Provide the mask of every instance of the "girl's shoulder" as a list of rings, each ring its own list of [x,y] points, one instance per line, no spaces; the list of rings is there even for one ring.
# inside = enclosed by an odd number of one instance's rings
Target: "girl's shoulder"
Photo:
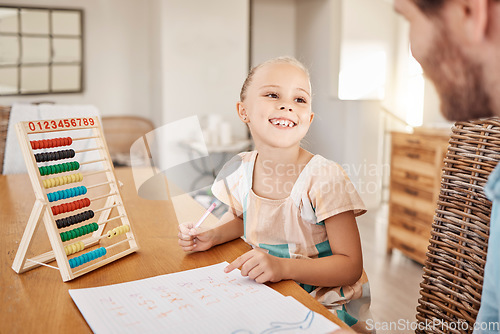
[[[253,150],[255,151],[246,151],[238,153],[235,157],[239,157],[240,161],[243,162],[253,162],[256,154],[257,154],[257,151]]]
[[[310,161],[310,172],[311,176],[340,176],[345,177],[346,173],[340,164],[332,160],[327,159],[317,153]]]

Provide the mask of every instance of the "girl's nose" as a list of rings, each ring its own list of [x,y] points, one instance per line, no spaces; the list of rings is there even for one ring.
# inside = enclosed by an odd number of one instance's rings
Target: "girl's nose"
[[[286,107],[285,106],[281,106],[280,109],[281,110],[286,110]],[[288,111],[292,111],[292,108],[288,108]]]

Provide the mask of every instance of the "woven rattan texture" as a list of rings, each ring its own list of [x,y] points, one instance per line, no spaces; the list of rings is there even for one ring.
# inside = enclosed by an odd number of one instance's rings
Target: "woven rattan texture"
[[[9,106],[0,106],[0,174],[4,173],[3,172],[4,155],[5,151],[5,146],[7,134],[7,131],[9,119],[11,107]]]
[[[486,197],[483,190],[489,176],[500,158],[500,118],[489,119],[469,122],[457,122],[453,128],[443,170],[440,193],[431,234],[421,287],[417,318],[421,325],[415,332],[419,333],[471,333],[480,305],[484,271],[488,244],[491,203]],[[424,327],[425,323],[429,324],[440,320],[446,325]]]

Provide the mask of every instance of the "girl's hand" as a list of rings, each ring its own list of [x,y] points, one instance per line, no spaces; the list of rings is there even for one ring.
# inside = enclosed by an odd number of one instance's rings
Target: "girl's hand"
[[[210,249],[214,244],[214,233],[213,229],[208,230],[204,230],[201,228],[194,229],[194,222],[186,222],[179,225],[178,243],[185,252],[194,251],[202,251]]]
[[[228,273],[241,266],[241,272],[242,276],[247,276],[258,283],[273,282],[277,282],[285,279],[284,274],[284,264],[283,259],[270,255],[266,252],[260,249],[254,249],[242,255],[235,260],[223,270]]]

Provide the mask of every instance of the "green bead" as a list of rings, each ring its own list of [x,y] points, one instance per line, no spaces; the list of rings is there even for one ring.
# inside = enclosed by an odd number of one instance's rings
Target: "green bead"
[[[55,174],[56,172],[55,166],[50,166],[50,174]]]
[[[75,161],[74,163],[75,167],[74,170],[78,170],[80,166],[79,162]]]
[[[78,236],[74,230],[70,230],[72,231],[69,231],[70,235],[70,239],[69,237],[70,240],[78,237]]]
[[[55,165],[55,169],[56,173],[60,173],[61,172],[61,168],[60,165]]]
[[[94,231],[97,231],[99,227],[99,225],[98,224],[94,222],[95,223],[92,223],[94,227]]]
[[[63,233],[60,233],[60,235],[62,242],[63,242],[67,241],[65,239],[64,231]]]

